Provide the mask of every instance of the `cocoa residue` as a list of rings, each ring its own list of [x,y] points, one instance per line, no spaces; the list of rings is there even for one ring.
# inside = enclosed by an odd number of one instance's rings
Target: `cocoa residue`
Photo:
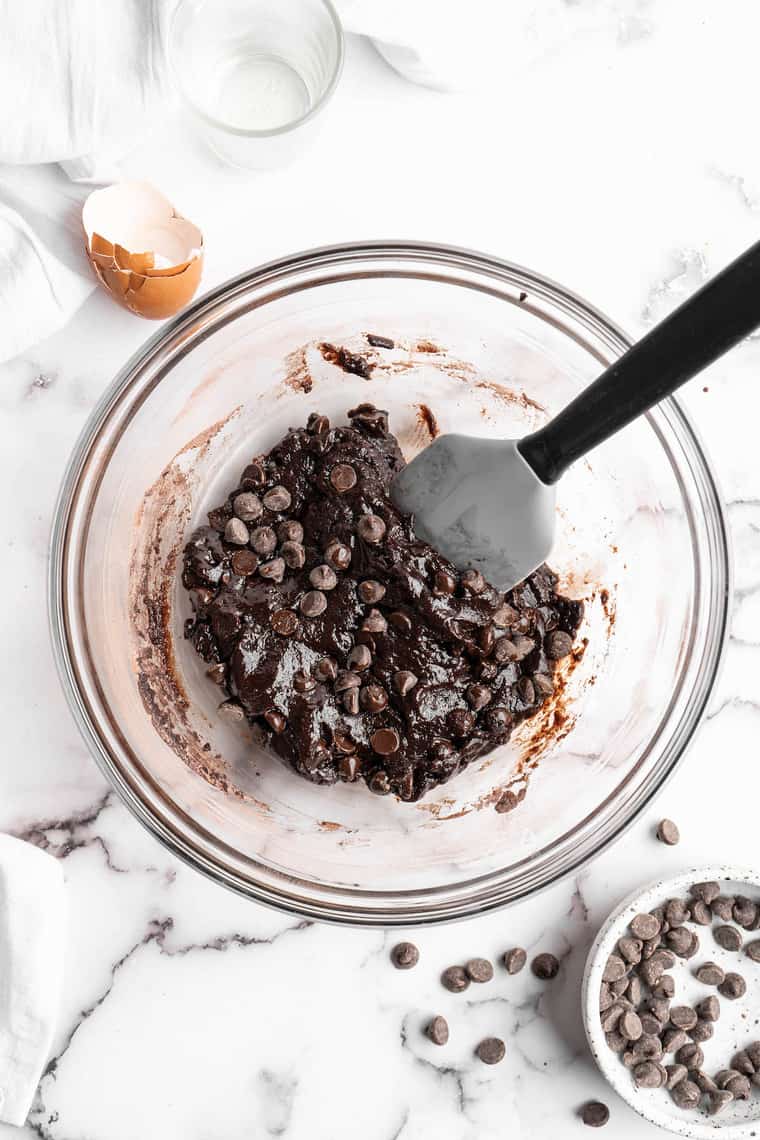
[[[426,430],[430,440],[436,439],[440,432],[437,420],[433,412],[427,404],[421,403],[417,405],[417,416],[418,422],[422,428]]]

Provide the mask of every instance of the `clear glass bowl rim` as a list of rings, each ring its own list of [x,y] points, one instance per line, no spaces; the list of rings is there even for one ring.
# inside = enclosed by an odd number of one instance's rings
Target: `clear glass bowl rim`
[[[71,565],[80,565],[87,545],[71,539],[70,528],[93,462],[97,460],[101,474],[109,454],[102,456],[102,437],[117,407],[142,384],[141,404],[178,354],[182,356],[241,312],[240,307],[222,320],[224,309],[296,274],[310,273],[309,287],[329,281],[334,268],[360,278],[362,262],[394,263],[398,271],[424,262],[435,278],[505,296],[505,285],[516,296],[522,292],[594,335],[612,354],[623,354],[633,341],[600,311],[550,279],[514,263],[469,249],[435,243],[400,241],[369,241],[320,247],[275,260],[236,276],[203,296],[155,333],[125,364],[90,415],[75,446],[64,475],[54,515],[48,581],[49,620],[55,660],[68,705],[91,754],[130,812],[172,853],[208,877],[242,895],[296,916],[348,925],[395,927],[432,924],[465,918],[523,900],[575,873],[625,832],[658,795],[682,759],[703,716],[722,663],[727,639],[732,581],[732,564],[727,520],[715,476],[695,428],[676,398],[663,401],[650,415],[651,424],[663,444],[662,424],[671,432],[694,477],[702,521],[707,531],[706,553],[710,574],[696,589],[710,588],[701,663],[685,710],[633,802],[615,803],[619,790],[596,810],[609,809],[601,826],[588,830],[589,816],[562,837],[563,850],[533,867],[542,851],[511,867],[448,886],[403,891],[363,891],[291,879],[264,867],[260,879],[239,873],[223,842],[205,832],[152,788],[114,752],[114,742],[121,745],[117,727],[109,739],[80,682],[80,652],[71,637],[72,602],[67,587]],[[479,287],[456,275],[456,271],[481,275]],[[554,323],[549,312],[539,311],[541,318]],[[101,476],[86,493],[92,498]],[[658,740],[654,737],[647,751],[648,756]],[[581,839],[568,845],[577,832]]]

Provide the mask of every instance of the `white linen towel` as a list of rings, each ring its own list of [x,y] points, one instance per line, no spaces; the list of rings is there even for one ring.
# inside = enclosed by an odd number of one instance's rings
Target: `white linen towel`
[[[6,835],[0,835],[0,1121],[19,1127],[26,1120],[45,1064],[48,1059],[58,1014],[63,972],[65,940],[65,898],[63,873],[60,864],[51,856],[30,844]]]

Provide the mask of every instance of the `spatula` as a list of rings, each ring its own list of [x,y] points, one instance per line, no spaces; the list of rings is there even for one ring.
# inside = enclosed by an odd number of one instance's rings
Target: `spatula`
[[[760,241],[710,281],[630,349],[543,428],[518,440],[497,440],[454,434],[441,435],[396,476],[390,492],[399,509],[414,514],[416,532],[461,568],[478,568],[492,584],[509,590],[549,557],[555,531],[555,484],[571,464],[637,418],[751,333],[760,323]]]

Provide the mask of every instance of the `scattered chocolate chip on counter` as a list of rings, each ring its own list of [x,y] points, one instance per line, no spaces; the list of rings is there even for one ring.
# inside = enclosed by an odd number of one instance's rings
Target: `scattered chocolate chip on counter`
[[[559,971],[560,965],[559,961],[556,956],[550,953],[541,953],[534,958],[531,963],[531,969],[535,977],[541,980],[550,980],[556,977]]]
[[[412,943],[407,941],[403,941],[394,946],[391,952],[391,960],[396,968],[402,970],[407,970],[416,966],[419,960],[419,949]]]
[[[483,958],[472,958],[465,965],[465,972],[471,981],[477,983],[484,983],[489,981],[493,978],[494,972],[492,963],[488,960]]]
[[[193,612],[186,625],[186,635],[224,693],[228,707],[258,733],[263,743],[301,776],[321,786],[362,780],[373,793],[415,801],[506,741],[520,722],[535,714],[552,695],[557,664],[572,653],[583,612],[582,604],[557,593],[557,576],[544,565],[508,594],[494,589],[476,569],[462,572],[414,534],[412,518],[397,511],[390,497],[390,484],[405,463],[385,412],[367,403],[348,411],[348,424],[332,427],[327,417],[313,412],[305,427],[291,430],[267,455],[255,456],[224,503],[208,514],[209,525],[196,530],[185,547],[182,578]],[[362,377],[371,374],[371,360],[324,343],[319,347],[327,360]],[[506,790],[494,806],[498,813],[514,810],[525,793]],[[388,347],[383,337],[372,347]]]
[[[602,1127],[608,1123],[610,1116],[609,1108],[603,1102],[597,1101],[589,1101],[580,1109],[580,1116],[584,1125],[591,1127]]]
[[[713,936],[717,944],[724,949],[731,951],[740,951],[743,941],[740,933],[735,927],[728,925],[721,925],[713,930]]]
[[[449,1028],[447,1020],[441,1014],[433,1017],[427,1026],[425,1031],[427,1036],[432,1043],[438,1046],[442,1046],[446,1045],[449,1039]]]
[[[454,965],[444,970],[441,976],[441,983],[449,992],[456,993],[461,993],[469,987],[470,980],[463,966]]]
[[[494,1037],[488,1037],[481,1041],[476,1048],[476,1054],[483,1063],[490,1065],[496,1064],[503,1060],[506,1051],[504,1042],[500,1038]]]
[[[527,960],[527,952],[522,948],[516,947],[504,953],[503,962],[508,974],[513,975],[517,974],[525,967]]]
[[[661,820],[657,828],[656,836],[659,841],[669,846],[674,846],[678,844],[680,840],[680,832],[678,826],[671,820],[666,818]]]
[[[718,986],[725,980],[725,973],[721,967],[713,962],[705,962],[695,970],[695,976],[697,980],[706,985]]]

